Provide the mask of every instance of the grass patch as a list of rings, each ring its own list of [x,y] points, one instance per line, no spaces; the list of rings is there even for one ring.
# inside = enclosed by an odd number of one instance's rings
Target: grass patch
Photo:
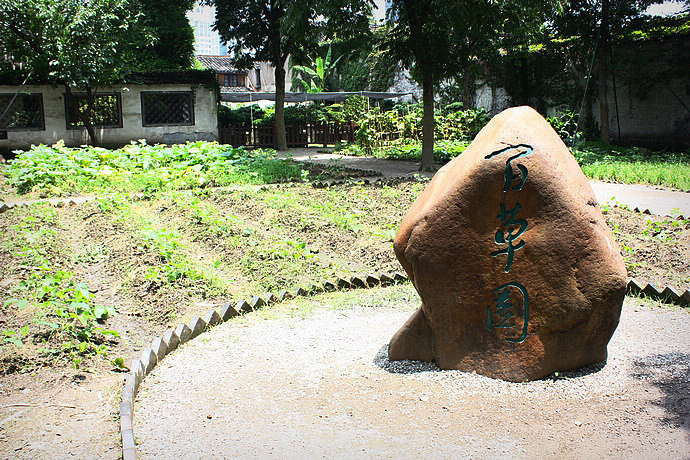
[[[641,155],[633,148],[629,154],[610,154],[587,150],[573,152],[586,176],[592,179],[622,183],[658,185],[686,190],[690,190],[690,158],[685,155],[664,154],[660,155]]]

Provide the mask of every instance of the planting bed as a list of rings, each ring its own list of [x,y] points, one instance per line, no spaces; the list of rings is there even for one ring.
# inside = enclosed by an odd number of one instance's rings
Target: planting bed
[[[99,198],[84,204],[57,208],[46,205],[17,207],[0,214],[0,327],[5,341],[0,354],[0,454],[17,458],[56,457],[67,451],[79,458],[118,458],[118,393],[124,378],[124,367],[166,329],[223,303],[326,279],[401,269],[392,252],[392,240],[401,218],[425,185],[422,179],[371,184],[356,179],[344,184],[318,188],[306,183],[285,184],[277,187],[250,186],[156,192],[134,199],[121,194],[99,193]],[[690,288],[690,223],[684,219],[648,216],[623,209],[606,209],[606,218],[616,237],[631,275],[641,281],[684,289]],[[340,177],[354,174],[339,170]]]

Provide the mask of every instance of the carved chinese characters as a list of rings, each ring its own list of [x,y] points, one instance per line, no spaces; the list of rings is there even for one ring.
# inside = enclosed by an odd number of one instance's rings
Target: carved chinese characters
[[[510,109],[492,119],[463,154],[441,169],[410,209],[400,226],[394,245],[397,256],[420,294],[422,305],[392,338],[389,347],[389,359],[435,360],[442,369],[458,369],[513,381],[528,380],[606,360],[606,346],[618,323],[627,278],[625,268],[588,183],[572,156],[545,120],[528,106]]]

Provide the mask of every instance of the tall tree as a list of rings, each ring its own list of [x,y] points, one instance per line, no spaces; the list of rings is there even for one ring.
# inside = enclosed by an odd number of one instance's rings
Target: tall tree
[[[0,5],[0,38],[4,44],[6,52],[27,71],[54,84],[59,84],[64,86],[69,105],[87,130],[91,143],[97,146],[99,142],[92,121],[95,104],[94,94],[97,88],[110,85],[118,81],[136,66],[136,51],[151,44],[153,39],[141,22],[141,14],[137,7],[128,0],[4,0]],[[74,93],[73,88],[86,93],[86,104],[82,103]]]
[[[609,74],[610,51],[613,43],[630,24],[637,22],[644,17],[645,10],[653,4],[662,2],[662,0],[570,0],[568,5],[563,14],[553,20],[552,26],[555,37],[563,43],[567,54],[572,63],[583,75],[587,74],[588,67],[596,48],[598,68],[598,87],[600,134],[602,139],[608,143],[610,139],[607,93]]]
[[[235,0],[205,0],[216,7],[216,20],[214,28],[227,43],[237,66],[241,68],[248,68],[255,62],[270,62],[275,70],[276,93],[275,102],[275,115],[276,147],[280,150],[287,150],[284,116],[284,108],[286,77],[285,64],[290,55],[303,59],[305,54],[316,49],[318,42],[329,36],[339,35],[346,36],[357,34],[367,30],[373,0]]]
[[[553,3],[549,1],[537,2],[526,0],[393,0],[389,20],[393,25],[390,46],[391,50],[411,72],[412,76],[422,85],[423,97],[423,132],[421,170],[429,171],[434,169],[433,147],[434,143],[434,89],[441,81],[462,73],[464,86],[470,85],[469,67],[473,59],[482,59],[481,51],[491,50],[498,53],[499,39],[524,35],[541,26]],[[469,100],[469,88],[465,87],[464,96]]]
[[[142,67],[146,70],[181,70],[191,68],[194,61],[194,31],[187,17],[187,13],[195,6],[197,0],[166,0],[163,8],[160,0],[139,0],[143,17],[142,21],[156,38],[154,43],[141,50],[142,58]]]

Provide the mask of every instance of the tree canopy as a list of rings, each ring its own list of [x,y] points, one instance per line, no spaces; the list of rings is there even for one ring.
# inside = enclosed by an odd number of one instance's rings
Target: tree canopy
[[[389,20],[393,27],[389,45],[391,51],[411,72],[416,81],[422,85],[424,110],[423,121],[422,159],[420,170],[433,170],[434,87],[444,80],[462,73],[465,86],[469,83],[469,67],[472,62],[484,59],[491,53],[498,53],[503,44],[510,44],[530,35],[540,28],[554,7],[554,1],[533,2],[526,0],[469,0],[465,1],[421,0],[393,0]],[[465,98],[469,92],[465,91]]]
[[[142,70],[182,70],[191,68],[194,61],[194,31],[186,15],[196,4],[196,0],[166,0],[163,7],[159,0],[139,0],[143,17],[142,22],[157,39],[154,43],[140,50]]]
[[[624,31],[633,25],[640,26],[640,22],[648,19],[644,13],[651,4],[662,3],[662,0],[571,0],[563,14],[555,18],[551,25],[553,35],[559,39],[574,65],[579,68],[581,72],[586,74],[588,63],[595,50],[597,54],[599,92],[598,96],[599,104],[599,117],[601,138],[606,142],[610,141],[607,93],[611,42],[624,34]],[[590,119],[587,112],[585,118]]]
[[[284,118],[284,104],[286,77],[285,65],[289,56],[302,60],[317,49],[319,42],[329,37],[354,35],[368,30],[369,19],[373,0],[331,0],[327,1],[307,0],[206,0],[206,3],[214,5],[216,9],[216,19],[214,27],[227,44],[237,66],[241,68],[249,68],[256,62],[269,62],[274,67],[276,87],[275,122],[277,149],[282,150],[287,149]]]
[[[6,51],[14,62],[20,63],[25,70],[46,79],[51,83],[64,85],[70,105],[87,130],[93,145],[98,143],[91,121],[91,115],[94,108],[93,92],[95,88],[106,86],[120,80],[137,66],[137,50],[153,43],[153,36],[142,23],[142,13],[128,0],[6,0],[0,4],[0,35]],[[79,103],[72,92],[72,87],[86,92],[86,105]]]

